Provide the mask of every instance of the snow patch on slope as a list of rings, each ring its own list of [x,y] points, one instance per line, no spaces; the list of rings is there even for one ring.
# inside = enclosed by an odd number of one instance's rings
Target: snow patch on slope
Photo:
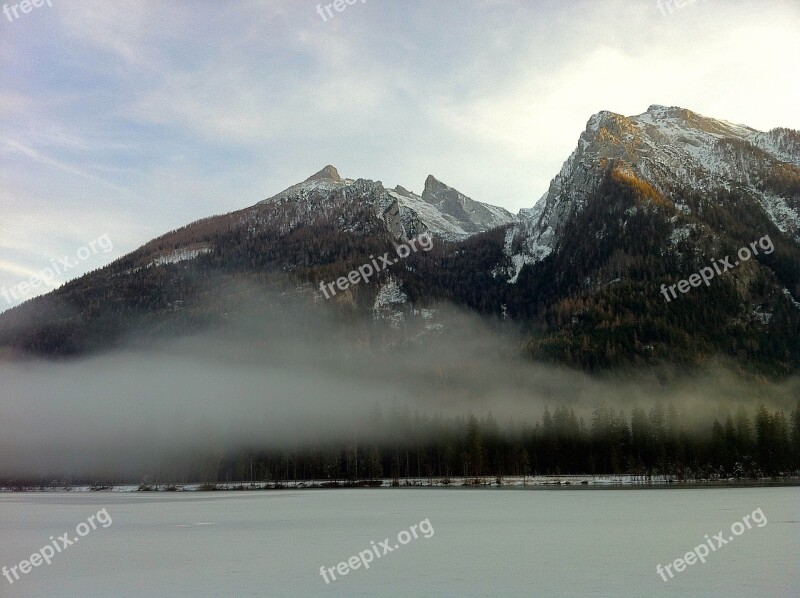
[[[758,197],[759,202],[777,228],[786,234],[791,234],[800,230],[800,213],[790,207],[787,203],[785,199],[779,196],[766,193],[762,193]]]
[[[160,257],[148,263],[145,267],[158,266],[177,263],[194,259],[201,255],[207,254],[211,252],[210,247],[203,247],[194,249],[182,248],[176,249],[171,253]]]
[[[409,212],[417,217],[422,224],[426,227],[428,231],[442,238],[455,241],[467,238],[471,235],[461,227],[453,217],[442,213],[434,206],[426,202],[420,197],[410,193],[406,195],[399,193],[395,190],[390,190],[389,195],[397,200],[401,210],[401,217]]]
[[[390,278],[379,290],[373,305],[373,317],[377,320],[381,319],[388,321],[391,327],[395,328],[399,328],[405,320],[405,315],[402,311],[398,311],[397,307],[407,303],[408,297],[394,278]]]

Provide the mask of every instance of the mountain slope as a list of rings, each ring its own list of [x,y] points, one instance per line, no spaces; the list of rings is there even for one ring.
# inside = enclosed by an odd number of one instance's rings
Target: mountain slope
[[[514,218],[505,211],[472,201],[465,202],[478,217],[474,222],[468,215],[459,220],[406,192],[387,191],[379,181],[343,179],[332,165],[326,167],[308,179],[246,209],[199,221],[155,239],[110,265],[0,315],[0,350],[56,356],[69,355],[107,348],[131,335],[180,334],[223,323],[230,315],[239,313],[269,296],[272,307],[282,300],[319,301],[319,282],[334,280],[422,233],[440,239],[468,239],[495,225],[486,214],[494,214],[502,224]],[[406,310],[404,296],[394,279],[427,255],[419,252],[389,271],[377,273],[370,282],[337,295],[330,305],[345,319],[354,308],[361,316],[381,322],[398,322],[397,309]],[[408,310],[423,329],[434,329],[430,311]]]
[[[703,117],[684,109],[652,106],[645,114],[630,118],[604,111],[591,118],[576,148],[535,208],[521,212],[521,222],[506,234],[505,261],[496,268],[518,290],[509,293],[509,312],[516,318],[534,318],[542,323],[547,333],[529,341],[530,353],[572,363],[607,365],[623,361],[648,361],[653,358],[694,361],[701,355],[720,353],[787,371],[797,366],[800,286],[800,209],[800,159],[797,153],[799,133],[782,129],[763,134],[750,128]],[[765,237],[776,247],[706,284],[667,303],[659,287],[673,284]]]
[[[684,199],[687,194],[698,193],[708,197],[727,192],[746,197],[753,202],[747,208],[766,214],[771,224],[795,241],[800,241],[800,133],[786,129],[778,129],[765,133],[743,126],[704,117],[685,109],[653,105],[643,114],[630,118],[604,110],[590,119],[576,149],[553,180],[548,191],[533,208],[520,212],[521,222],[508,242],[519,239],[520,250],[511,255],[517,266],[514,276],[524,263],[535,263],[550,254],[562,239],[564,225],[572,214],[586,207],[587,199],[599,186],[598,170],[612,160],[635,178],[649,184],[675,208],[676,214],[698,217]],[[676,237],[681,236],[679,217],[674,228]]]
[[[382,347],[403,342],[423,342],[427,333],[448,333],[438,314],[441,303],[451,303],[522,332],[522,349],[531,357],[591,370],[665,363],[698,365],[718,355],[765,374],[784,375],[800,370],[800,134],[784,128],[765,132],[701,116],[685,109],[653,106],[642,115],[627,117],[603,111],[590,119],[574,150],[540,201],[515,217],[504,210],[474,201],[430,176],[421,197],[401,187],[386,189],[379,181],[344,179],[332,166],[250,208],[197,222],[156,239],[107,267],[0,315],[0,350],[60,356],[105,349],[131,335],[186,334],[208,326],[224,326],[232,316],[256,304],[260,317],[274,317],[282,302],[303,303],[332,312],[345,325],[340,333]],[[373,277],[327,299],[319,291],[320,282],[336,280],[425,231],[437,239],[431,252],[416,252]],[[663,291],[753,242],[762,251],[706,284],[670,299]]]

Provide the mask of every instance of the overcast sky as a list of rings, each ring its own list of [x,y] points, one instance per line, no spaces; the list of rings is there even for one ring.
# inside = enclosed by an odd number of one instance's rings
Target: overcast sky
[[[421,192],[426,175],[431,174],[470,196],[514,211],[534,205],[571,151],[590,116],[603,108],[628,115],[643,113],[650,104],[676,105],[764,130],[779,126],[800,129],[800,2],[776,1],[687,0],[683,8],[659,6],[658,0],[603,1],[527,0],[360,0],[323,21],[316,0],[51,0],[25,14],[9,0],[8,14],[0,16],[0,286],[26,298],[53,288],[44,286],[22,294],[17,285],[67,255],[74,264],[83,247],[107,234],[114,251],[95,251],[57,279],[55,284],[103,265],[160,234],[202,217],[248,206],[304,179],[330,162],[347,178],[367,178]],[[0,295],[0,311],[19,301]]]

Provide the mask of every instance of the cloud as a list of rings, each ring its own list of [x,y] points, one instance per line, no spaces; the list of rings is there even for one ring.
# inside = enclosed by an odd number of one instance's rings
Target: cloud
[[[292,299],[288,306],[245,287],[226,287],[232,295],[253,297],[230,316],[224,333],[208,329],[178,340],[139,341],[113,352],[77,360],[0,362],[4,416],[0,420],[0,476],[46,476],[46,480],[71,476],[132,481],[173,470],[198,481],[202,464],[245,450],[283,449],[351,439],[355,430],[364,442],[395,440],[373,435],[367,419],[376,403],[385,414],[398,407],[430,416],[494,415],[498,422],[534,423],[546,407],[568,406],[589,423],[592,411],[604,401],[629,414],[634,404],[648,409],[657,401],[672,402],[691,427],[696,419],[705,425],[742,405],[752,407],[753,396],[782,409],[790,408],[798,387],[797,379],[778,384],[753,383],[719,367],[692,376],[658,369],[625,373],[602,379],[563,368],[523,360],[513,349],[516,336],[499,333],[481,319],[444,305],[436,306],[436,320],[445,325],[445,335],[433,334],[393,350],[365,342],[351,323],[339,323],[325,307]]]
[[[799,5],[774,1],[697,2],[663,17],[655,3],[617,0],[610,3],[492,0],[360,4],[324,23],[315,12],[315,5],[281,0],[199,1],[188,6],[147,0],[116,4],[90,0],[76,4],[61,4],[15,25],[0,41],[4,67],[0,74],[0,150],[8,160],[1,179],[18,196],[49,203],[59,215],[70,201],[77,240],[96,237],[94,215],[142,233],[157,234],[206,215],[237,209],[272,195],[332,162],[349,176],[378,179],[419,191],[430,173],[477,199],[515,210],[534,205],[571,151],[590,116],[603,108],[631,115],[642,112],[652,103],[680,105],[703,113],[763,129],[779,126],[799,127],[800,84],[787,67],[800,59],[800,41],[792,26],[800,17]],[[44,245],[53,225],[45,218],[25,229],[33,245]],[[19,200],[2,205],[7,220],[25,211]],[[36,268],[23,259],[21,269]]]

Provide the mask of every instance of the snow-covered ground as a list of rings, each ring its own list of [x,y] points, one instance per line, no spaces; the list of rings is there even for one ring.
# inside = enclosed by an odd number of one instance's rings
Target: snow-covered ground
[[[65,595],[86,598],[260,596],[296,597],[367,596],[497,596],[508,597],[611,596],[618,598],[649,596],[797,596],[797,510],[800,488],[711,488],[700,491],[671,491],[662,486],[645,492],[598,489],[586,492],[570,487],[556,491],[405,489],[378,491],[310,491],[129,494],[124,493],[0,494],[0,566],[15,566],[54,536],[73,529],[90,514],[104,507],[114,522],[107,530],[101,527],[11,585],[0,575],[0,593],[8,598]],[[759,507],[769,524],[751,530],[664,583],[655,566],[669,563],[719,530],[725,530]],[[373,545],[377,548],[384,538],[390,541],[370,564],[326,584],[319,567],[333,567]],[[399,534],[425,519],[436,533],[400,545]]]

